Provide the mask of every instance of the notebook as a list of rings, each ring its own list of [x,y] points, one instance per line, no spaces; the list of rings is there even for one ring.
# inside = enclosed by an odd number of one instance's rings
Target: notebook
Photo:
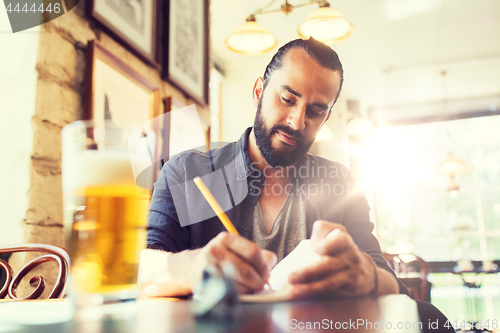
[[[297,247],[277,264],[270,273],[269,283],[272,289],[272,292],[267,285],[263,290],[255,294],[245,294],[239,296],[240,301],[248,303],[255,303],[278,302],[289,300],[291,299],[290,288],[287,287],[289,275],[295,271],[302,269],[318,261],[321,256],[314,252],[311,242],[308,238],[307,240],[302,240]]]

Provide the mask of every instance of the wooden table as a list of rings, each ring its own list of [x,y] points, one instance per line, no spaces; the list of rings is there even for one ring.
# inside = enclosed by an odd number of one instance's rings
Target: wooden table
[[[30,324],[25,321],[7,323],[13,332],[32,332],[43,333],[72,332],[99,333],[118,332],[122,333],[135,332],[199,332],[207,333],[236,332],[264,333],[269,332],[306,332],[337,330],[343,332],[421,332],[418,325],[428,325],[428,323],[419,323],[416,303],[405,295],[392,295],[377,298],[335,299],[316,299],[268,304],[241,304],[241,316],[234,321],[210,320],[198,320],[192,315],[193,300],[159,299],[147,299],[115,305],[112,311],[107,310],[108,305],[96,308],[94,320],[79,322],[73,318],[71,301],[43,302],[32,301],[26,307],[26,316],[36,314],[38,305],[40,310],[62,314],[60,319],[52,322],[46,320],[39,323],[32,320]],[[9,327],[2,324],[2,319],[8,321],[9,311],[22,311],[23,304],[12,305],[5,303],[0,305],[0,332],[3,332],[2,327]],[[40,314],[43,318],[48,318]]]

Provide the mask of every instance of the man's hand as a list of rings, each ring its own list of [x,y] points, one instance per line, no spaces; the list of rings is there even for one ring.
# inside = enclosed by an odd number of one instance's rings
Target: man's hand
[[[276,265],[277,257],[273,252],[261,249],[258,245],[243,237],[225,232],[221,232],[204,247],[196,250],[188,250],[177,253],[151,250],[142,250],[139,271],[139,286],[144,296],[152,297],[157,296],[171,296],[190,295],[201,279],[203,270],[210,264],[220,264],[231,263],[235,269],[235,278],[240,293],[249,293],[262,289],[270,274],[270,270]]]
[[[250,293],[261,290],[270,276],[270,272],[277,262],[277,257],[273,252],[261,249],[257,244],[243,237],[227,233],[228,232],[222,232],[213,239],[202,249],[198,255],[197,262],[198,267],[202,270],[210,263],[215,264],[231,263],[235,269],[235,279],[240,293]]]
[[[361,252],[343,225],[322,221],[317,221],[313,226],[311,239],[314,250],[322,257],[319,261],[301,270],[292,273],[289,277],[292,295],[297,298],[312,295],[319,295],[330,294],[342,296],[351,296],[368,295],[374,292],[383,293],[398,293],[398,287],[396,279],[387,272],[382,269],[377,268],[371,257],[365,253]]]

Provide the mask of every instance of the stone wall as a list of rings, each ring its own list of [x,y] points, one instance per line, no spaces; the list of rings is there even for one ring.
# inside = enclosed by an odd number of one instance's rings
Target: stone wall
[[[71,122],[82,119],[83,115],[86,59],[87,46],[88,40],[97,39],[102,45],[128,64],[135,70],[159,86],[161,98],[172,96],[188,104],[194,103],[166,82],[162,81],[159,71],[147,65],[108,35],[99,29],[97,25],[87,17],[85,11],[86,1],[81,0],[76,8],[64,15],[40,26],[38,57],[36,68],[38,75],[35,112],[31,120],[33,135],[33,145],[30,164],[30,184],[28,194],[28,208],[24,219],[20,225],[24,243],[43,243],[64,246],[62,226],[63,222],[62,188],[61,179],[61,128]],[[29,275],[40,274],[48,278],[47,289],[44,293],[45,298],[52,289],[53,281],[57,273],[57,267],[49,263],[42,266]],[[27,253],[14,255],[10,262],[16,271],[37,254]],[[19,297],[27,294],[30,288],[25,281],[19,291]],[[198,111],[204,119],[209,111],[197,105]],[[162,112],[163,105],[159,108]]]

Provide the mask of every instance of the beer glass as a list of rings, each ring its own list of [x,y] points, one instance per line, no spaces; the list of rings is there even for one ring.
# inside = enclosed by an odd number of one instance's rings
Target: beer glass
[[[134,298],[138,295],[137,279],[140,251],[145,247],[146,237],[146,218],[149,199],[149,191],[136,185],[131,163],[130,150],[135,148],[129,142],[131,134],[142,128],[131,124],[122,124],[110,121],[91,121],[78,121],[65,126],[62,132],[62,173],[64,204],[64,224],[65,236],[71,260],[70,291],[71,296],[77,298],[96,299],[87,296],[96,296],[102,303]],[[140,137],[133,141],[137,147],[141,145]],[[143,126],[139,136],[147,137]],[[154,151],[154,147],[148,147],[149,151]]]

